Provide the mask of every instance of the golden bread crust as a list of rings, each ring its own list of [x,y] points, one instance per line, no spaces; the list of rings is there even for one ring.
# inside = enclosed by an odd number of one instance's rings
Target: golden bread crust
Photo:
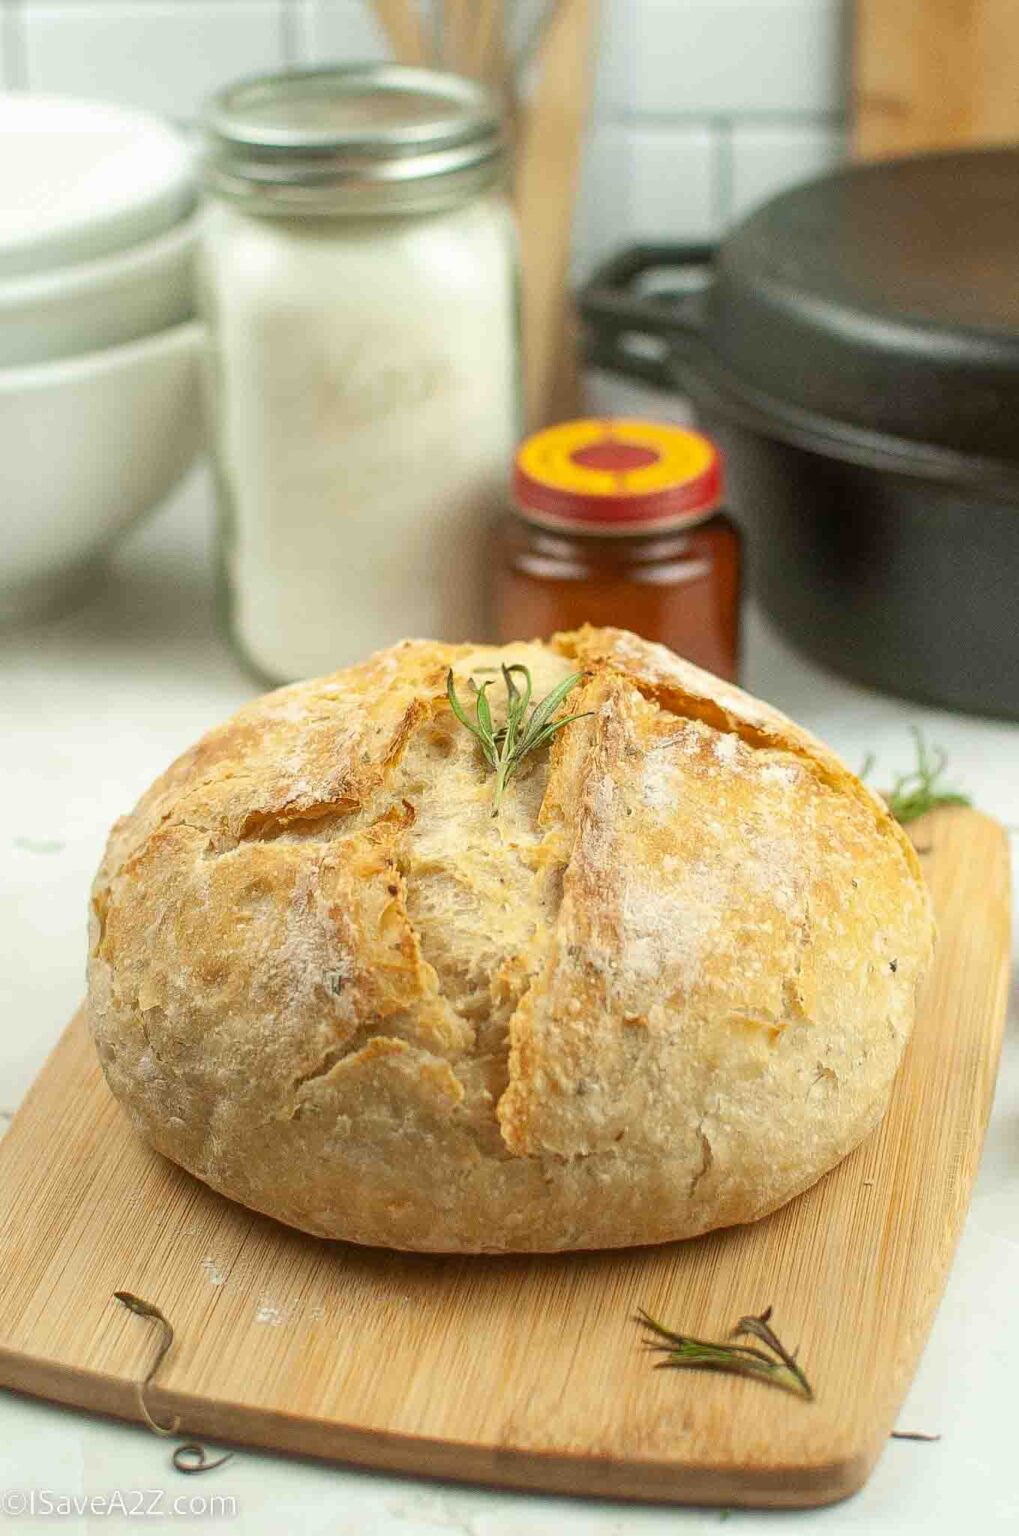
[[[90,1022],[108,1081],[145,1140],[223,1193],[309,1232],[367,1243],[437,1251],[534,1251],[658,1242],[761,1216],[813,1183],[879,1121],[913,1020],[915,992],[933,947],[931,910],[912,846],[881,802],[821,743],[768,706],[624,631],[588,629],[500,649],[406,642],[345,671],[265,695],[183,755],[114,829],[93,892],[89,971]],[[463,689],[472,671],[505,660],[529,665],[538,698],[574,669],[585,673],[568,706],[589,712],[526,762],[493,820],[490,775],[444,697],[448,666]]]

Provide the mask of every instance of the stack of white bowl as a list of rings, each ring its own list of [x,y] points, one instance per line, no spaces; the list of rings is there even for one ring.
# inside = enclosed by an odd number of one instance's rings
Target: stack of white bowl
[[[164,497],[192,463],[200,443],[199,359],[202,328],[193,320],[196,225],[193,155],[185,138],[163,121],[144,113],[64,98],[11,94],[0,97],[0,502],[3,536],[0,558],[0,625],[60,608],[94,571],[118,533]]]

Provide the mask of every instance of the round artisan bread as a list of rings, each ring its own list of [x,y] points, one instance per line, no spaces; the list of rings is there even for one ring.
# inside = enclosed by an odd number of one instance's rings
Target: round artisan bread
[[[881,1117],[913,1021],[915,990],[932,952],[932,915],[913,847],[878,799],[823,745],[771,708],[625,631],[587,629],[499,649],[410,641],[330,676],[259,698],[178,760],[113,831],[92,899],[89,1005],[96,1046],[111,1088],[146,1141],[220,1192],[312,1234],[409,1249],[460,1251],[549,1250],[653,1243],[759,1217],[801,1192],[861,1141]],[[449,666],[466,701],[470,678],[505,661],[530,668],[536,700],[573,672],[584,673],[564,708],[587,712],[522,761],[493,818],[493,774],[446,699]],[[499,725],[500,679],[489,691]]]

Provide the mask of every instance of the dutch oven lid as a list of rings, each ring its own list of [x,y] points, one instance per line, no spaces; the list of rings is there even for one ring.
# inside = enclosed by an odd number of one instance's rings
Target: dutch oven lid
[[[722,245],[708,302],[706,342],[730,375],[777,400],[854,426],[959,451],[1019,463],[1019,148],[918,156],[846,169],[776,197],[738,226]]]

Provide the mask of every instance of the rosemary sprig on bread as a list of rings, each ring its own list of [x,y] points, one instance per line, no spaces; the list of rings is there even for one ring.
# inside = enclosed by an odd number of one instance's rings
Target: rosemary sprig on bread
[[[532,693],[532,680],[529,668],[521,664],[504,665],[500,668],[507,695],[505,724],[495,728],[487,695],[493,679],[488,677],[479,687],[470,680],[475,696],[475,720],[471,720],[457,696],[452,668],[447,672],[447,694],[451,709],[462,725],[479,741],[485,761],[496,774],[492,815],[497,816],[505,787],[528,755],[549,742],[554,734],[573,721],[584,717],[590,710],[553,719],[555,712],[585,674],[574,672],[555,687],[527,715]],[[522,685],[518,687],[513,674],[522,677]]]

